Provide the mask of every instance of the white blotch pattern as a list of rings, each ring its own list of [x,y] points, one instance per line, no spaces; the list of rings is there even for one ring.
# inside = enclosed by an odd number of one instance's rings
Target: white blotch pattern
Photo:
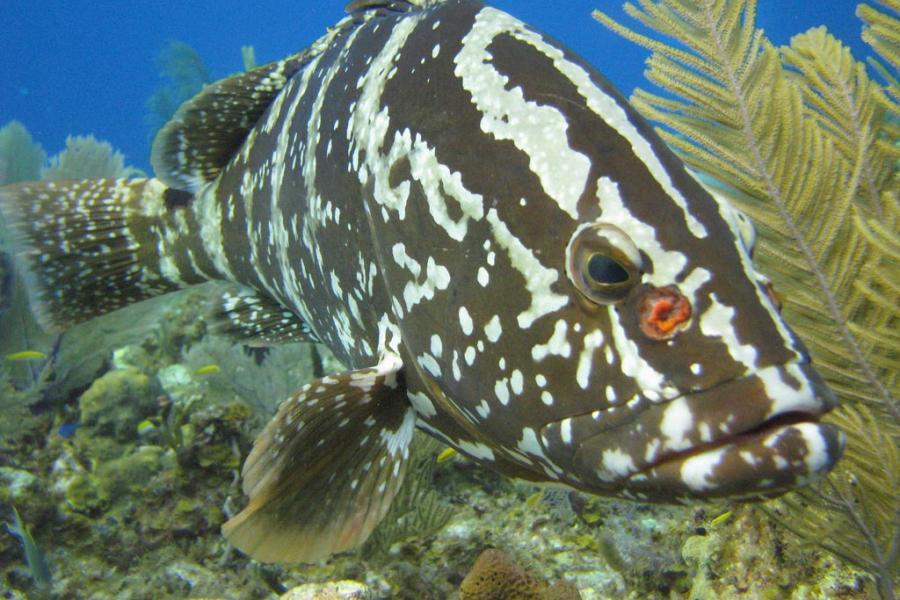
[[[498,315],[494,315],[484,328],[485,334],[489,342],[495,343],[499,340],[502,334],[502,329]]]
[[[553,333],[548,343],[535,345],[531,352],[533,360],[539,362],[550,355],[555,355],[567,358],[571,355],[571,345],[568,341],[567,336],[568,323],[564,320],[560,318],[555,324]]]
[[[605,450],[603,451],[601,462],[602,469],[598,470],[598,477],[603,481],[613,481],[623,478],[637,470],[631,455],[618,448]]]
[[[713,489],[715,486],[710,480],[716,468],[720,463],[728,448],[721,448],[692,456],[685,460],[681,468],[680,473],[683,482],[691,489],[697,492]]]
[[[708,234],[702,223],[692,214],[685,198],[674,185],[668,173],[647,139],[642,136],[628,118],[623,108],[610,96],[593,83],[588,73],[583,67],[565,59],[562,50],[549,44],[539,36],[531,32],[525,32],[515,36],[529,43],[554,61],[555,66],[575,84],[580,94],[586,99],[588,107],[621,135],[631,143],[632,149],[673,202],[682,210],[687,227],[696,238],[705,238]]]
[[[474,330],[474,325],[471,317],[465,306],[461,306],[458,311],[460,327],[466,336],[471,336]],[[468,349],[466,355],[468,364],[471,364],[468,359]]]
[[[755,347],[749,344],[741,344],[733,323],[736,313],[735,308],[722,304],[715,294],[711,294],[711,305],[702,315],[699,321],[700,328],[704,335],[720,338],[725,345],[730,356],[736,361],[744,365],[748,370],[754,368],[756,364],[758,353]]]
[[[510,230],[500,218],[496,209],[490,209],[487,215],[487,221],[491,225],[494,238],[501,247],[507,251],[512,265],[524,278],[526,287],[531,297],[531,306],[517,316],[519,326],[524,329],[529,328],[536,320],[561,308],[567,304],[568,298],[552,291],[551,287],[559,278],[559,273],[555,270],[543,266],[531,250],[526,247]]]
[[[500,33],[525,32],[524,24],[507,14],[488,7],[480,12],[473,27],[464,38],[461,51],[455,58],[455,73],[471,96],[473,102],[482,114],[481,129],[499,140],[510,140],[529,157],[531,170],[538,176],[544,190],[571,218],[577,218],[577,203],[586,186],[591,164],[588,158],[568,146],[568,122],[565,116],[555,108],[526,101],[521,88],[507,89],[508,78],[499,73],[491,64],[492,57],[487,48]]]
[[[660,426],[660,431],[664,438],[664,448],[668,450],[680,451],[690,447],[691,443],[687,436],[695,429],[694,418],[685,398],[679,398],[669,403],[664,412]]]
[[[479,267],[477,274],[477,280],[479,284],[483,287],[487,287],[490,282],[490,276],[487,270],[483,267]]]
[[[431,418],[436,416],[437,412],[431,400],[427,395],[417,392],[413,393],[409,393],[408,397],[415,410],[425,418]]]
[[[477,459],[492,461],[495,460],[494,454],[491,448],[481,443],[474,443],[463,440],[457,442],[458,447],[465,453]]]
[[[593,357],[596,350],[602,347],[604,340],[604,335],[602,331],[598,329],[588,334],[584,338],[584,346],[579,356],[579,360],[576,375],[576,380],[581,388],[587,390],[589,385],[593,362]]]

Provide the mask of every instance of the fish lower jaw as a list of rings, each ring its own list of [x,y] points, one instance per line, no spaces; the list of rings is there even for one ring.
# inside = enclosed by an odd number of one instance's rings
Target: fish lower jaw
[[[751,430],[667,456],[652,466],[628,477],[625,487],[631,496],[652,498],[658,497],[662,489],[668,492],[667,501],[725,498],[750,500],[774,497],[815,480],[830,471],[842,454],[845,444],[845,435],[835,426],[817,421],[818,415],[790,412],[770,419]]]
[[[725,447],[740,445],[743,441],[787,426],[808,423],[817,424],[821,415],[814,413],[808,413],[801,411],[791,411],[770,418],[750,429],[741,432],[723,436],[712,441],[695,445],[683,450],[670,452],[663,454],[652,464],[646,467],[644,471],[650,470],[672,461],[685,461],[697,456],[719,450]]]

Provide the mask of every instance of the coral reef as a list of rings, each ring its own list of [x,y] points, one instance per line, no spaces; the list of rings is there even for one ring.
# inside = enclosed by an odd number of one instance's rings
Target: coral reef
[[[550,585],[524,570],[501,551],[494,549],[487,549],[481,553],[460,586],[460,600],[580,600],[581,596],[571,582],[560,582]]]
[[[157,64],[164,83],[157,88],[147,102],[146,122],[150,128],[150,138],[155,137],[156,132],[171,119],[180,105],[200,92],[204,86],[212,81],[200,55],[189,44],[172,39],[157,55]]]
[[[90,386],[79,398],[81,434],[96,435],[109,435],[121,440],[133,439],[138,423],[156,413],[158,391],[149,377],[138,369],[132,368],[123,368],[109,371],[93,382]]]
[[[46,159],[46,155],[41,146],[33,141],[32,137],[23,124],[17,121],[11,121],[0,129],[0,185],[12,184],[17,182],[35,180],[39,178],[42,166]]]
[[[375,597],[366,585],[355,581],[341,581],[318,584],[305,584],[294,588],[279,597],[279,600],[374,600]]]
[[[185,353],[184,368],[193,374],[207,367],[216,367],[208,373],[195,378],[205,394],[220,398],[238,398],[252,408],[260,428],[273,415],[279,405],[296,391],[298,382],[306,382],[313,378],[313,361],[310,344],[287,344],[258,351],[251,351],[241,345],[219,337],[208,336]],[[330,372],[340,368],[326,349],[322,349]]]
[[[98,140],[92,135],[85,136],[69,136],[66,141],[66,148],[58,154],[50,158],[49,164],[41,170],[41,179],[46,180],[59,180],[101,178],[118,178],[139,177],[144,175],[141,171],[132,167],[126,167],[124,161],[124,155],[117,151],[107,142]]]

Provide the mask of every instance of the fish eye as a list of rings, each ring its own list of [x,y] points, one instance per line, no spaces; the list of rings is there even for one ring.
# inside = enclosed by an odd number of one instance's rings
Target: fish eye
[[[622,300],[639,280],[641,267],[640,254],[632,241],[624,232],[614,226],[600,223],[591,223],[579,228],[573,236],[567,249],[567,274],[569,278],[583,296],[590,301],[597,304],[610,304]]]
[[[612,256],[597,253],[591,256],[588,261],[587,268],[588,273],[593,282],[599,285],[616,285],[626,283],[630,276],[628,270],[618,261]]]

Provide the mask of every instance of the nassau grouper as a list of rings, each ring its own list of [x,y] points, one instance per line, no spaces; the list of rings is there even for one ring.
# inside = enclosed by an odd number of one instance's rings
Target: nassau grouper
[[[513,477],[561,484],[587,492],[655,502],[731,497],[749,500],[775,496],[829,471],[843,451],[843,433],[817,419],[836,404],[801,343],[781,318],[769,284],[750,263],[754,228],[733,207],[706,192],[645,122],[595,69],[560,45],[511,16],[474,0],[357,0],[348,15],[306,51],[215,83],[182,107],[153,143],[152,163],[158,178],[32,183],[3,189],[2,209],[18,237],[36,311],[47,325],[60,329],[133,302],[208,280],[227,280],[243,286],[216,301],[223,330],[253,344],[315,339],[328,346],[348,370],[312,382],[285,401],[258,439],[242,470],[248,505],[223,526],[228,540],[262,561],[314,561],[361,544],[384,515],[404,478],[414,428],[426,431],[482,464]]]

